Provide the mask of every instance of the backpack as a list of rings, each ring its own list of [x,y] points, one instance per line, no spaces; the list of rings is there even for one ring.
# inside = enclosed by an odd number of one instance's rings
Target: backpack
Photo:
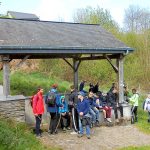
[[[37,94],[33,95],[30,99],[30,102],[29,103],[32,108],[33,108],[33,100],[36,95]]]
[[[46,103],[48,106],[49,107],[55,107],[56,103],[56,94],[53,92],[49,92],[48,97],[47,95]]]

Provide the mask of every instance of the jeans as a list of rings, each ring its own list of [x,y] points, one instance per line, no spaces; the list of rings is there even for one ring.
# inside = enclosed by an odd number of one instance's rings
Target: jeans
[[[81,122],[81,119],[79,117],[79,130],[80,134],[84,135],[82,134],[84,134],[84,129]],[[90,135],[90,125],[86,125],[85,128],[86,126],[86,134],[87,136]]]
[[[92,123],[95,123],[96,121],[96,112],[95,114],[94,109],[93,111],[91,107],[89,110],[89,112],[92,118]]]
[[[99,123],[100,119],[100,114],[99,110],[95,107],[92,107],[92,109],[94,112],[96,116],[96,121],[98,121]]]
[[[35,128],[36,134],[36,135],[40,135],[41,134],[40,131],[40,126],[42,119],[42,115],[37,115],[39,116],[35,116],[36,122]]]

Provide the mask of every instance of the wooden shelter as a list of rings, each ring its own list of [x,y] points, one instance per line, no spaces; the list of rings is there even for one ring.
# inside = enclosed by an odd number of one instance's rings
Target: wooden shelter
[[[44,21],[22,20],[12,19],[0,19],[0,59],[3,64],[3,85],[4,95],[6,96],[10,94],[9,66],[9,62],[13,59],[22,59],[22,61],[29,59],[46,59],[59,58],[63,59],[71,66],[74,71],[74,84],[77,89],[78,87],[78,69],[81,62],[87,60],[95,60],[106,59],[111,65],[115,71],[118,75],[119,91],[119,101],[122,102],[123,100],[123,59],[128,53],[133,52],[132,48],[128,47],[122,42],[118,40],[110,33],[105,30],[99,25],[84,24],[74,23],[58,22]],[[66,58],[71,58],[73,61],[72,65]],[[116,64],[113,64],[112,59],[116,59]]]

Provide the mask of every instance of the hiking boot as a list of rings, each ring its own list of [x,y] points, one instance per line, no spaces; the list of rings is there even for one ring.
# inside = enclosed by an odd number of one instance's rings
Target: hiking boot
[[[83,137],[83,134],[78,134],[78,138],[79,138]]]
[[[87,139],[91,139],[90,135],[87,135]]]

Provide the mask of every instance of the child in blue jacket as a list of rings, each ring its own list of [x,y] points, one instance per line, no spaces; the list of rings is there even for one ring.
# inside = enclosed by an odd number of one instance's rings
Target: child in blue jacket
[[[68,104],[67,101],[66,101],[64,96],[61,96],[60,99],[60,103],[61,107],[59,107],[58,111],[60,115],[61,119],[61,126],[63,130],[64,131],[65,131],[67,130],[65,129],[70,130],[70,117],[68,108]]]

